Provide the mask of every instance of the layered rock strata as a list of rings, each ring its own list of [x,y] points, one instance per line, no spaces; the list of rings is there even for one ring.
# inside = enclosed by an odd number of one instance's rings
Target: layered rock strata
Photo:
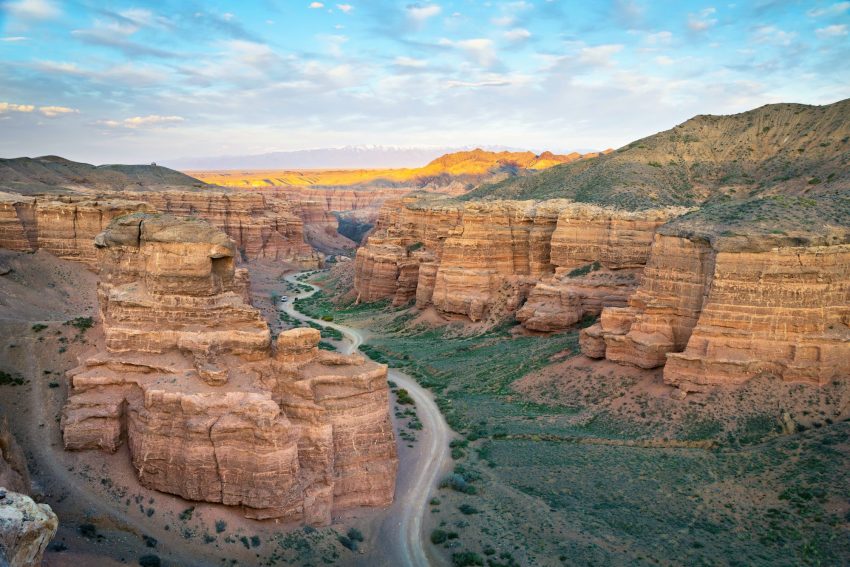
[[[355,267],[355,286],[362,302],[390,298],[396,306],[415,298],[418,307],[432,305],[444,313],[461,314],[473,320],[514,312],[528,299],[516,316],[529,330],[552,331],[568,328],[587,315],[597,315],[605,305],[623,305],[638,285],[655,230],[669,218],[683,213],[685,209],[666,209],[629,213],[561,200],[538,202],[499,201],[458,205],[445,201],[411,196],[399,202],[389,201],[382,209],[375,231],[358,251]]]
[[[93,240],[114,218],[139,211],[153,211],[152,207],[141,201],[119,198],[94,199],[64,196],[51,198],[29,197],[3,192],[0,196],[0,247],[23,251],[45,250],[63,259],[79,261],[91,267],[95,266],[96,256]]]
[[[65,446],[69,450],[101,449],[112,453],[125,441],[142,485],[190,499],[243,507],[246,517],[275,518],[327,525],[334,510],[361,505],[385,506],[393,500],[397,459],[390,420],[386,368],[356,355],[345,356],[318,350],[319,332],[308,328],[283,332],[272,345],[269,329],[256,310],[247,303],[247,273],[234,267],[236,245],[223,233],[204,221],[185,221],[166,215],[130,215],[117,220],[96,239],[103,271],[99,291],[106,347],[69,373],[71,392],[61,420]]]
[[[820,384],[850,375],[850,246],[845,238],[827,239],[804,246],[791,246],[776,239],[754,237],[741,239],[682,234],[666,227],[656,237],[643,283],[625,308],[605,308],[600,323],[582,331],[581,346],[585,355],[651,368],[664,365],[664,381],[687,391],[700,391],[717,385],[740,384],[759,374],[770,373],[786,380]]]
[[[97,199],[77,195],[28,197],[9,193],[0,193],[0,247],[25,251],[43,249],[65,259],[75,260],[94,266],[96,256],[93,240],[114,218],[135,212],[168,212],[184,216],[204,218],[222,230],[235,240],[242,260],[267,259],[287,261],[305,268],[317,268],[321,262],[321,256],[305,241],[304,226],[296,207],[282,199],[261,194],[187,191],[149,191],[105,194]]]
[[[566,329],[589,315],[598,315],[605,306],[624,306],[641,281],[644,266],[648,259],[653,236],[658,227],[671,218],[686,211],[679,209],[651,210],[634,213],[580,204],[570,204],[560,211],[556,227],[551,239],[551,262],[555,270],[553,276],[543,278],[532,290],[527,301],[517,313],[517,318],[526,328],[538,331],[554,331]]]
[[[174,191],[161,191],[131,194],[153,206],[156,211],[185,216],[194,216],[207,220],[234,240],[243,260],[266,259],[289,261],[309,270],[320,266],[321,258],[305,240],[304,224],[297,204],[280,197],[260,192]]]

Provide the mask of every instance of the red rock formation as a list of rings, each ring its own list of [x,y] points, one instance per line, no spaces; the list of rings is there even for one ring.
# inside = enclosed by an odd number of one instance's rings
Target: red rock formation
[[[769,372],[789,381],[800,381],[820,385],[850,374],[850,245],[787,247],[760,252],[717,251],[709,290],[696,324],[683,352],[668,353],[663,381],[687,391],[700,390],[716,385],[743,383],[761,372]]]
[[[436,262],[441,256],[444,242],[452,229],[460,223],[461,211],[458,206],[442,204],[437,200],[428,199],[412,196],[397,200],[389,200],[380,210],[376,226],[365,246],[358,249],[355,264],[355,288],[361,301],[369,302],[392,297],[394,305],[401,305],[419,295],[419,266],[425,263]],[[434,272],[422,275],[433,278]],[[433,290],[433,283],[429,282],[428,289]],[[400,284],[398,279],[404,273]]]
[[[584,354],[649,368],[665,365],[663,381],[689,392],[720,385],[739,384],[765,371],[788,380],[819,384],[850,375],[850,249],[847,235],[813,240],[808,246],[788,246],[779,237],[749,236],[743,239],[679,233],[665,227],[656,237],[643,282],[625,308],[605,308],[600,323],[582,331],[580,341]]]
[[[652,210],[633,213],[580,204],[570,204],[560,212],[556,228],[551,241],[551,261],[555,268],[555,275],[545,278],[532,290],[526,303],[517,313],[517,319],[527,328],[539,331],[552,331],[565,329],[579,321],[586,315],[597,315],[605,306],[623,306],[639,284],[643,268],[647,261],[653,236],[658,227],[672,217],[685,212],[678,209]]]
[[[142,202],[118,198],[96,199],[66,196],[48,198],[44,197],[35,198],[3,193],[0,197],[0,247],[24,251],[43,249],[63,259],[80,261],[94,268],[96,256],[93,240],[114,218],[137,211],[152,211],[151,207]]]
[[[475,321],[485,318],[497,302],[503,303],[508,311],[515,311],[532,287],[541,277],[554,271],[550,258],[550,240],[556,226],[559,210],[566,204],[562,201],[534,202],[498,201],[494,202],[466,204],[463,210],[462,224],[449,235],[445,242],[432,296],[432,303],[441,312],[463,314]]]
[[[146,192],[132,195],[149,203],[158,211],[185,216],[196,216],[207,220],[223,231],[234,240],[241,255],[245,260],[262,259],[282,260],[297,264],[304,268],[317,268],[320,264],[320,257],[305,240],[303,222],[299,216],[297,207],[284,199],[260,192],[172,191]]]
[[[235,243],[204,221],[185,221],[166,215],[129,215],[116,220],[97,240],[102,273],[99,295],[107,348],[69,373],[72,389],[61,422],[67,450],[99,449],[113,452],[125,440],[143,485],[191,499],[241,506],[248,517],[300,520],[313,524],[329,524],[333,511],[355,505],[385,505],[392,501],[397,463],[390,421],[386,369],[359,356],[343,356],[318,350],[319,332],[302,328],[280,334],[272,350],[268,328],[256,309],[245,303],[247,274],[234,268]]]
[[[93,267],[96,257],[93,240],[115,217],[139,211],[159,211],[207,219],[236,241],[241,257],[246,260],[271,259],[291,262],[305,268],[317,268],[321,262],[320,255],[306,242],[299,208],[278,197],[256,193],[228,193],[220,191],[150,191],[105,194],[97,199],[76,195],[27,197],[0,192],[0,247],[26,251],[44,249],[64,259],[77,260]]]

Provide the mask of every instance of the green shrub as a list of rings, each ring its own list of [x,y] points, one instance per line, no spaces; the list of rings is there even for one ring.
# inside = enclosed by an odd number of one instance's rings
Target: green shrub
[[[191,520],[194,512],[195,508],[194,506],[191,507],[186,509],[180,513],[179,518],[180,520],[185,522]]]
[[[138,562],[141,567],[161,567],[161,561],[159,557],[155,555],[145,555],[140,557]]]
[[[479,510],[473,506],[465,503],[458,507],[458,508],[461,513],[465,515],[471,515],[478,514]]]
[[[475,552],[466,551],[452,554],[452,563],[453,567],[483,566],[484,562],[483,558]]]
[[[217,520],[215,523],[215,529],[216,533],[222,533],[226,530],[227,524],[224,520]]]
[[[38,333],[48,328],[48,326],[44,324],[36,323],[38,324],[34,324],[31,328],[33,332]]]
[[[353,541],[363,542],[364,538],[363,534],[356,528],[351,527],[347,533],[347,537]]]
[[[83,332],[93,327],[94,321],[92,317],[78,317],[65,322],[64,325],[68,325],[72,326],[82,332]]]
[[[415,405],[414,401],[407,390],[403,388],[399,388],[396,393],[398,403],[404,405]]]
[[[455,532],[445,531],[441,529],[434,529],[431,534],[430,539],[433,544],[438,545],[445,542],[449,540],[457,539],[459,535]]]
[[[568,273],[568,277],[572,278],[584,276],[590,273],[590,272],[599,270],[601,268],[601,264],[597,261],[580,267],[573,270]]]

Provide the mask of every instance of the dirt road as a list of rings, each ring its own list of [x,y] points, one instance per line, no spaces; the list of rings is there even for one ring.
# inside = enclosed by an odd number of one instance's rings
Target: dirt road
[[[399,370],[389,369],[389,378],[407,390],[416,403],[417,414],[424,427],[418,436],[417,446],[418,452],[413,466],[400,469],[396,489],[396,497],[389,514],[379,529],[379,540],[388,544],[382,551],[382,564],[415,567],[423,567],[440,563],[437,557],[428,553],[428,546],[423,538],[423,518],[429,509],[428,504],[429,496],[448,463],[448,449],[451,431],[439,410],[430,392],[420,387],[414,379]],[[295,310],[291,300],[283,304],[283,311],[291,316],[303,321],[311,321],[340,331],[345,337],[344,353],[354,353],[364,340],[363,333],[358,329],[334,323],[313,319]],[[312,291],[297,293],[294,297],[308,297],[317,291],[317,287],[295,280],[295,276],[288,276],[286,280],[293,284],[310,285]]]

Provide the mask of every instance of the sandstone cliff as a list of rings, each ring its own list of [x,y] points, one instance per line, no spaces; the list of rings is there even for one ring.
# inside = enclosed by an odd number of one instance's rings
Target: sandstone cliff
[[[582,331],[581,346],[586,355],[650,368],[664,365],[664,381],[686,391],[706,389],[718,385],[742,383],[761,373],[775,374],[786,380],[822,384],[830,380],[850,376],[850,233],[846,219],[847,198],[823,196],[814,199],[792,200],[772,198],[745,203],[746,217],[737,209],[709,208],[683,217],[661,228],[655,238],[642,284],[625,308],[605,308],[599,324]]]
[[[102,269],[99,295],[106,347],[69,373],[71,392],[61,420],[65,445],[68,450],[100,449],[110,452],[126,441],[140,480],[145,486],[187,498],[242,507],[247,517],[305,521],[312,524],[328,524],[334,510],[360,505],[385,505],[393,500],[397,459],[390,421],[386,369],[359,356],[343,356],[318,350],[319,332],[301,328],[281,334],[273,346],[267,324],[247,301],[247,272],[235,268],[236,246],[225,234],[204,221],[188,221],[165,215],[135,214],[116,219],[96,240]]]
[[[640,282],[654,233],[667,220],[686,211],[679,209],[651,210],[632,213],[588,205],[570,204],[561,209],[551,241],[551,262],[555,269],[554,275],[542,279],[531,292],[527,301],[517,313],[517,319],[527,328],[539,331],[562,330],[578,322],[587,315],[598,315],[605,306],[623,306]]]
[[[304,226],[297,207],[282,199],[261,194],[187,191],[148,191],[144,192],[107,193],[95,198],[79,195],[29,197],[10,193],[0,193],[0,247],[25,251],[44,249],[64,259],[82,261],[93,268],[96,258],[93,240],[116,217],[140,211],[152,212],[157,211],[204,218],[223,230],[236,241],[241,257],[246,260],[267,259],[288,261],[305,268],[316,268],[320,263],[320,255],[305,241]]]

